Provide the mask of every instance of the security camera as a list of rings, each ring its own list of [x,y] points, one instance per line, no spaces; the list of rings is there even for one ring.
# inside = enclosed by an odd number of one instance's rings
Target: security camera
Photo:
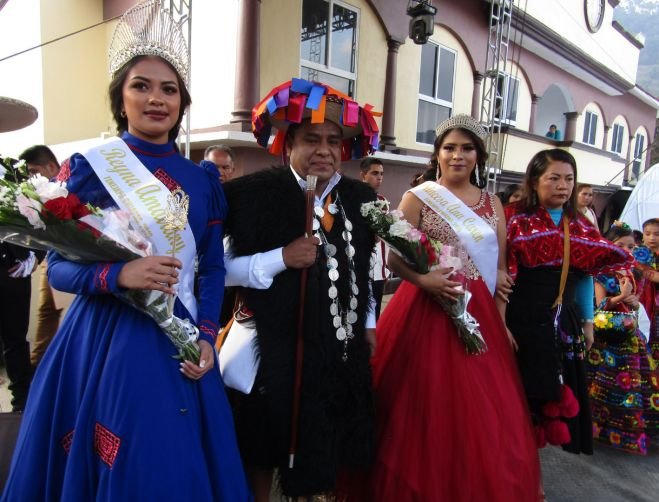
[[[430,0],[410,0],[407,10],[407,15],[411,17],[409,24],[409,37],[413,40],[415,44],[425,44],[434,31],[434,16],[438,10],[430,4]]]

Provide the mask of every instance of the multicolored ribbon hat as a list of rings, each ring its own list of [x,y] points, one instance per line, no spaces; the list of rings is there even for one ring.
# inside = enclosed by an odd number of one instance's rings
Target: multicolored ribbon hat
[[[285,154],[285,140],[288,127],[292,124],[299,124],[306,119],[310,119],[312,123],[322,123],[326,120],[336,123],[343,131],[342,160],[357,159],[377,150],[379,129],[373,116],[381,116],[381,113],[373,112],[371,105],[367,104],[362,107],[347,95],[325,84],[295,78],[276,87],[260,102],[252,109],[252,131],[260,145],[267,148],[273,126],[278,130],[269,151],[275,155]]]

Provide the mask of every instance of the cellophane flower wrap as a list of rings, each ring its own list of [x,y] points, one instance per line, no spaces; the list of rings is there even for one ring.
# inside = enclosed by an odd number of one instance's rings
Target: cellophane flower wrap
[[[129,261],[151,255],[152,251],[151,243],[138,232],[131,223],[129,214],[119,209],[100,209],[89,204],[82,204],[76,195],[68,191],[64,182],[51,181],[40,175],[29,177],[25,163],[0,156],[0,239],[32,249],[53,250],[69,260],[80,263]],[[168,306],[169,295],[160,291],[124,289],[114,294],[120,299],[153,319],[179,351],[177,358],[199,362],[200,350],[197,341],[199,333],[197,328],[188,320],[171,315]]]
[[[391,250],[402,258],[421,274],[425,274],[434,269],[449,267],[453,269],[448,277],[461,283],[464,294],[455,301],[442,298],[436,300],[452,320],[468,354],[481,354],[487,351],[487,347],[480,331],[478,321],[466,310],[472,295],[467,287],[468,282],[462,270],[466,254],[461,256],[458,249],[447,245],[443,245],[438,241],[429,237],[425,233],[414,227],[403,217],[403,213],[398,210],[389,210],[389,201],[380,200],[362,204],[361,213],[372,231],[387,244]]]

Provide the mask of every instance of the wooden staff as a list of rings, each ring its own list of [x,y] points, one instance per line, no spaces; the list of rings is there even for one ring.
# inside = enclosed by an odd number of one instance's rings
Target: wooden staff
[[[292,404],[291,423],[291,436],[289,452],[289,468],[293,469],[297,445],[297,437],[301,389],[304,352],[304,317],[307,276],[308,276],[308,268],[301,269],[300,280],[300,293],[297,332],[296,351],[296,362]],[[315,193],[317,180],[317,176],[309,175],[306,178],[305,203],[305,237],[312,235],[312,227]]]

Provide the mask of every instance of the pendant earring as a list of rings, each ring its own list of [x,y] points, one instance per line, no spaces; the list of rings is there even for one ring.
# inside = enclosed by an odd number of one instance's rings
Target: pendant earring
[[[479,172],[479,168],[480,167],[476,166],[475,171],[475,176],[476,186],[480,186],[480,179]]]
[[[537,205],[537,194],[534,190],[532,196],[532,205],[535,206]]]

